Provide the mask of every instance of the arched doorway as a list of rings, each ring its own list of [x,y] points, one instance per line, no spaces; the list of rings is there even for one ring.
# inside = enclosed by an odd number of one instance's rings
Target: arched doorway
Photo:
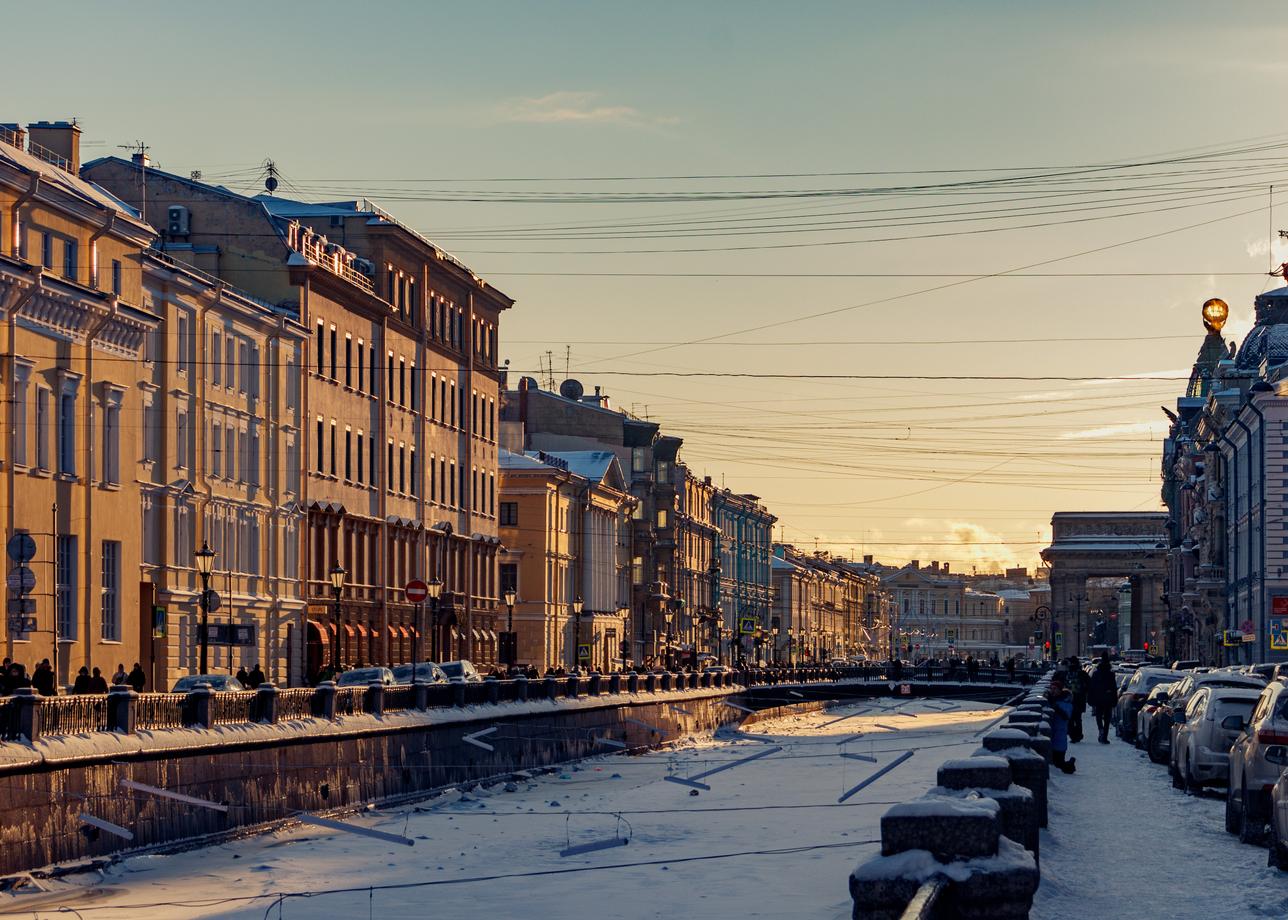
[[[314,682],[324,663],[327,649],[324,632],[320,624],[311,619],[306,621],[305,652],[305,680],[310,683]]]

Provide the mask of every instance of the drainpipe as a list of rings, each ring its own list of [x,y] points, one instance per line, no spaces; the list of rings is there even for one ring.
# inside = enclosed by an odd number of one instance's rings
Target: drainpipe
[[[465,637],[463,657],[472,659],[474,654],[473,641],[473,589],[476,565],[476,544],[473,540],[475,490],[473,428],[473,418],[475,410],[474,389],[474,338],[475,318],[474,295],[472,290],[467,297],[467,319],[466,328],[462,330],[461,345],[465,355],[465,382],[458,396],[463,404],[467,393],[470,394],[469,410],[461,413],[464,417],[461,422],[465,433],[465,453],[461,460],[462,465],[457,475],[468,466],[472,469],[468,478],[469,488],[463,491],[462,504],[467,524],[467,546],[465,573]]]
[[[97,290],[100,276],[98,254],[98,240],[114,228],[116,217],[115,212],[108,212],[103,224],[89,238],[90,258],[89,286]]]
[[[1239,558],[1237,532],[1238,498],[1237,464],[1238,448],[1223,430],[1218,436],[1218,441],[1224,441],[1232,450],[1229,462],[1221,455],[1226,497],[1226,548],[1231,564],[1226,567],[1225,577],[1226,585],[1226,628],[1232,628],[1235,619],[1232,615],[1232,609],[1236,600],[1232,587],[1238,568]],[[1232,527],[1236,538],[1232,539]]]
[[[12,234],[10,255],[16,259],[21,258],[21,235],[22,229],[19,215],[20,209],[38,193],[41,181],[40,173],[34,173],[30,176],[27,190],[18,196],[10,207],[11,218],[10,225]]]
[[[16,475],[14,466],[17,453],[16,401],[17,396],[16,349],[16,317],[26,306],[41,287],[43,278],[43,268],[37,267],[34,271],[34,277],[31,286],[14,296],[4,307],[7,321],[9,385],[9,393],[6,402],[6,420],[10,436],[9,462],[7,466],[8,511],[7,534],[12,537],[16,526],[15,505]],[[7,630],[6,653],[11,658],[14,653],[12,631]]]
[[[1258,471],[1259,521],[1260,530],[1259,549],[1259,618],[1257,644],[1257,660],[1265,660],[1267,652],[1267,640],[1265,627],[1268,608],[1266,603],[1265,550],[1267,529],[1266,514],[1265,471],[1265,416],[1256,404],[1256,392],[1251,392],[1246,405],[1257,416],[1259,423],[1258,431],[1259,453]]]
[[[1252,429],[1241,419],[1240,414],[1236,414],[1232,421],[1245,432],[1247,449],[1246,456],[1246,463],[1248,478],[1248,488],[1245,492],[1244,499],[1248,517],[1248,563],[1250,567],[1253,560],[1252,539],[1252,511],[1253,475],[1252,456],[1253,450]],[[1253,590],[1251,576],[1248,580],[1249,618],[1254,624],[1256,629],[1256,620],[1252,615],[1252,602]]]
[[[85,341],[85,389],[83,434],[85,445],[85,466],[83,477],[85,493],[84,518],[87,532],[93,519],[93,504],[95,464],[95,439],[93,401],[93,346],[96,339],[119,312],[119,297],[109,293],[106,305],[106,312],[100,316],[96,325],[87,333]],[[92,668],[91,643],[92,592],[85,590],[84,595],[84,665]],[[87,578],[94,571],[92,539],[87,539],[83,548],[84,570]],[[68,665],[70,674],[71,663],[69,654]]]

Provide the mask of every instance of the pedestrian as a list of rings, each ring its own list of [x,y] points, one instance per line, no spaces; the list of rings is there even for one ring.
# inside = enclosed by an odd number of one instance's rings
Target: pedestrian
[[[108,685],[106,679],[97,666],[92,669],[92,676],[90,679],[88,692],[92,694],[104,694],[108,693]]]
[[[37,666],[32,677],[33,688],[42,696],[56,696],[56,678],[49,659],[45,658]]]
[[[1107,651],[1101,657],[1089,681],[1088,693],[1087,697],[1095,716],[1098,732],[1098,741],[1103,744],[1109,744],[1108,733],[1113,710],[1117,701],[1117,684],[1111,666]]]
[[[31,682],[28,678],[25,672],[25,666],[17,662],[11,662],[5,672],[5,686],[4,695],[10,695],[17,689],[31,686]]]
[[[262,684],[266,682],[266,677],[257,661],[252,668],[248,675],[248,684],[252,689],[256,689]]]
[[[891,658],[891,679],[895,681],[901,681],[903,676],[903,666],[901,661],[897,656]]]
[[[1006,662],[1006,668],[1008,677],[1008,681],[1014,683],[1016,679],[1016,663],[1015,656],[1010,656]]]
[[[118,667],[114,673],[111,682],[113,686],[120,686],[126,684],[128,676],[126,671],[125,671],[123,663],[118,663]]]
[[[976,682],[979,671],[979,661],[968,655],[966,662],[966,668],[969,682]]]
[[[90,687],[91,678],[87,667],[82,666],[79,670],[73,685],[72,694],[87,694],[91,692]]]
[[[244,687],[249,687],[249,675],[243,664],[238,669],[235,675],[235,679]]]
[[[137,693],[142,693],[147,682],[146,675],[139,662],[135,662],[133,668],[127,677],[127,682],[132,689]]]
[[[1072,698],[1072,713],[1069,729],[1071,743],[1080,743],[1084,736],[1083,727],[1083,718],[1087,705],[1087,697],[1089,686],[1089,679],[1076,657],[1069,657],[1068,662],[1069,686]]]
[[[1075,772],[1076,758],[1066,758],[1069,740],[1069,723],[1072,713],[1072,695],[1066,686],[1062,675],[1058,674],[1052,678],[1046,697],[1053,709],[1051,724],[1052,731],[1051,742],[1053,764],[1065,773],[1070,774]]]

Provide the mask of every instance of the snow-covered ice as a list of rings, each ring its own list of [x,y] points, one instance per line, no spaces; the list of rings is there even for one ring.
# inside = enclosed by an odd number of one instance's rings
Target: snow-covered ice
[[[1217,790],[1195,798],[1172,788],[1165,768],[1151,763],[1142,752],[1116,740],[1110,745],[1097,744],[1093,734],[1069,750],[1077,759],[1077,773],[1067,776],[1053,770],[1050,782],[1050,824],[1041,839],[1041,882],[1032,914],[1033,920],[1066,920],[1070,917],[1129,918],[1140,920],[1258,920],[1288,918],[1288,874],[1267,867],[1267,849],[1241,844],[1224,830],[1223,792]]]
[[[73,907],[85,918],[310,918],[320,916],[427,916],[668,918],[693,914],[739,918],[850,917],[847,878],[855,866],[879,851],[879,819],[890,805],[922,797],[934,785],[938,765],[977,749],[980,732],[999,712],[982,705],[959,703],[944,711],[909,702],[900,708],[919,717],[894,732],[875,727],[880,714],[857,715],[832,728],[825,726],[856,707],[789,716],[752,726],[771,743],[734,735],[638,756],[606,755],[528,778],[346,818],[350,823],[414,839],[414,848],[315,827],[296,827],[175,855],[141,855],[119,860],[101,878],[84,875],[48,883],[51,894],[14,897],[4,910]],[[663,780],[669,774],[686,778],[772,746],[784,750],[708,777],[710,792]],[[842,805],[836,797],[909,749],[916,755]],[[623,839],[630,843],[561,858],[561,849]],[[320,892],[342,888],[350,891],[274,902],[280,893]],[[874,756],[875,764],[839,757],[843,751]]]

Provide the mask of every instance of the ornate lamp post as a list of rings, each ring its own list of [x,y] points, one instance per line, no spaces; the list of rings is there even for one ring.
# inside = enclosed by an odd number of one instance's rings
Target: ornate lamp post
[[[341,627],[341,598],[347,572],[338,562],[329,571],[333,597],[333,623],[334,629],[332,659],[332,668],[334,675],[338,675],[340,671],[339,640],[339,631]]]
[[[778,640],[780,632],[779,627],[775,626],[770,629],[773,637],[773,648],[772,663],[777,666],[780,662],[780,654]]]
[[[573,660],[572,664],[574,669],[578,668],[579,660],[580,632],[580,625],[584,604],[583,599],[579,596],[573,600],[571,605],[574,613],[574,627]]]
[[[435,663],[438,663],[439,657],[438,629],[439,599],[444,583],[437,577],[428,582],[427,587],[430,604],[431,655]]]
[[[664,635],[665,647],[665,663],[668,670],[670,669],[672,652],[671,645],[671,628],[674,616],[673,610],[667,608],[664,613],[664,617],[665,631]]]
[[[794,642],[793,633],[793,627],[789,626],[787,629],[787,640],[788,662],[789,668],[794,668],[794,653],[793,646]]]
[[[199,674],[208,674],[208,632],[209,604],[209,581],[216,554],[204,540],[201,549],[194,553],[195,564],[202,583],[202,589],[199,601],[201,613],[200,635]]]
[[[516,601],[516,592],[513,586],[505,591],[504,598],[507,608],[506,666],[512,670],[516,663],[517,651],[517,642],[513,627],[513,621],[514,605]]]

